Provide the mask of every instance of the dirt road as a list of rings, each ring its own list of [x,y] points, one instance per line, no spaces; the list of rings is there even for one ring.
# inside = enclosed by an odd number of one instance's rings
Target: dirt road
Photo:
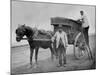
[[[11,49],[11,73],[14,74],[21,74],[34,73],[38,73],[36,72],[40,73],[41,71],[41,73],[45,72],[49,72],[62,71],[68,71],[72,70],[70,71],[77,70],[83,70],[90,69],[91,65],[91,63],[88,59],[86,55],[85,57],[80,59],[81,60],[76,60],[73,55],[73,47],[71,44],[68,48],[66,54],[67,52],[67,57],[66,55],[67,62],[66,67],[57,67],[58,60],[55,59],[52,63],[50,56],[51,56],[50,51],[49,49],[44,49],[40,48],[39,50],[38,59],[38,67],[36,68],[34,68],[35,64],[34,63],[34,55],[33,58],[33,63],[32,68],[28,67],[30,66],[29,61],[29,57],[30,53],[29,46],[13,47]],[[93,40],[89,43],[91,43],[92,51],[93,52],[95,52],[95,42],[94,38],[96,37],[91,37],[90,41],[91,40]]]

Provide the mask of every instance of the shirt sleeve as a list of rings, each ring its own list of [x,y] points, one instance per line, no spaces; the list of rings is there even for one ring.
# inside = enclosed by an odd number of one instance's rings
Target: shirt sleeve
[[[66,32],[65,34],[65,40],[67,46],[68,44],[68,38]]]

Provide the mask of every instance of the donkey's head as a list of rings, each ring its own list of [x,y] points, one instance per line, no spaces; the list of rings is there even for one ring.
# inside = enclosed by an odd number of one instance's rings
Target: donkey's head
[[[24,25],[20,25],[16,30],[15,32],[16,34],[16,41],[18,42],[22,41],[21,40],[24,36],[26,32],[25,27],[25,23]]]

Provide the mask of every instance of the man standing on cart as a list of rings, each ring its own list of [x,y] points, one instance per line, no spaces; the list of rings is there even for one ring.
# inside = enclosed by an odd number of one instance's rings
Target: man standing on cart
[[[61,66],[65,66],[66,62],[66,49],[68,45],[68,41],[67,37],[66,32],[63,31],[63,29],[61,29],[62,25],[59,25],[59,27],[58,32],[57,30],[55,34],[52,38],[52,42],[54,42],[55,39],[56,41],[56,50],[59,60],[59,66],[58,64],[59,68]]]
[[[84,36],[85,41],[87,46],[87,48],[89,55],[90,59],[93,59],[91,50],[89,44],[89,37],[88,33],[89,27],[88,19],[84,12],[84,11],[81,10],[80,12],[81,18],[79,19],[82,23],[82,32]]]

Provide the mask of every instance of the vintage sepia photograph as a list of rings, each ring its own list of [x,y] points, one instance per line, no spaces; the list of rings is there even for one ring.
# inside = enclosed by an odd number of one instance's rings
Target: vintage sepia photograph
[[[96,6],[94,5],[87,5],[75,4],[57,3],[43,2],[27,1],[23,1],[11,0],[11,17],[11,58],[10,62],[11,60],[10,66],[11,64],[11,75],[26,74],[42,73],[53,72],[75,71],[84,70],[95,70],[96,68]]]

